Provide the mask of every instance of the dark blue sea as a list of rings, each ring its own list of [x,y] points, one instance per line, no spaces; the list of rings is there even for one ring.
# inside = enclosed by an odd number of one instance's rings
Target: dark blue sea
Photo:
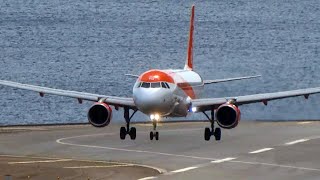
[[[101,94],[130,97],[135,80],[124,75],[125,73],[139,74],[151,68],[183,68],[186,56],[190,7],[194,2],[196,6],[194,58],[195,70],[201,74],[204,79],[213,79],[261,74],[262,78],[209,85],[205,87],[204,97],[216,97],[233,96],[289,90],[320,86],[320,0],[220,0],[172,1],[166,0],[134,1],[112,0],[0,0],[0,79],[70,90],[82,91]],[[75,99],[47,95],[42,99],[37,93],[0,86],[0,124],[26,124],[87,122],[86,114],[91,102],[79,105]],[[243,120],[277,120],[320,119],[320,95],[311,95],[308,101],[301,97],[269,102],[267,107],[261,103],[241,106]],[[124,122],[122,112],[114,111],[113,122]],[[205,120],[204,115],[190,115],[188,119]],[[140,113],[133,120],[148,120],[148,117]]]

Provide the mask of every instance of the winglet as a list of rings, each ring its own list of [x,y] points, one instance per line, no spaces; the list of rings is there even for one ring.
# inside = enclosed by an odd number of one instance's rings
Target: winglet
[[[191,12],[190,21],[189,38],[188,42],[187,57],[184,69],[187,70],[192,70],[193,68],[193,40],[194,24],[194,17],[195,5],[192,5]]]

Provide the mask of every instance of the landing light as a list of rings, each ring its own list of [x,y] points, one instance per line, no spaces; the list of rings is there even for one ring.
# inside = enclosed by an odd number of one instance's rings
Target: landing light
[[[197,111],[197,107],[192,107],[192,112],[196,112]]]
[[[158,121],[160,119],[160,115],[159,114],[155,114],[154,118],[156,118],[154,119]]]
[[[160,115],[158,114],[151,114],[150,117],[151,120],[154,120],[159,121],[160,119]]]

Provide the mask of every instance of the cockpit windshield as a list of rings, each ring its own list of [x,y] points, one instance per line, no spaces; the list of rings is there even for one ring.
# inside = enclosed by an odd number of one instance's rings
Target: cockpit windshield
[[[150,83],[143,82],[141,85],[142,88],[150,88]]]
[[[146,83],[148,82],[142,82],[138,83],[136,87],[139,88],[163,88],[170,89],[170,85],[169,87],[168,83],[164,82]]]
[[[151,88],[160,88],[161,87],[160,82],[156,82],[158,83],[151,83]]]

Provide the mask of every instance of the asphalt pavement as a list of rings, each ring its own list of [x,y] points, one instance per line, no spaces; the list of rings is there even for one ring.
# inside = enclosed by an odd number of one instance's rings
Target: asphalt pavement
[[[20,127],[4,127],[0,128],[0,176],[10,175],[17,179],[42,179],[47,172],[51,172],[50,177],[65,179],[195,179],[291,179],[320,179],[320,122],[316,121],[261,122],[253,121],[242,121],[236,129],[222,130],[222,141],[211,140],[206,142],[203,136],[205,127],[210,123],[201,122],[164,123],[157,126],[160,136],[158,141],[149,139],[149,133],[152,128],[151,124],[133,124],[137,129],[137,139],[133,141],[128,137],[124,140],[120,140],[119,135],[120,125],[111,125],[105,128],[95,128],[89,125],[44,126]]]

